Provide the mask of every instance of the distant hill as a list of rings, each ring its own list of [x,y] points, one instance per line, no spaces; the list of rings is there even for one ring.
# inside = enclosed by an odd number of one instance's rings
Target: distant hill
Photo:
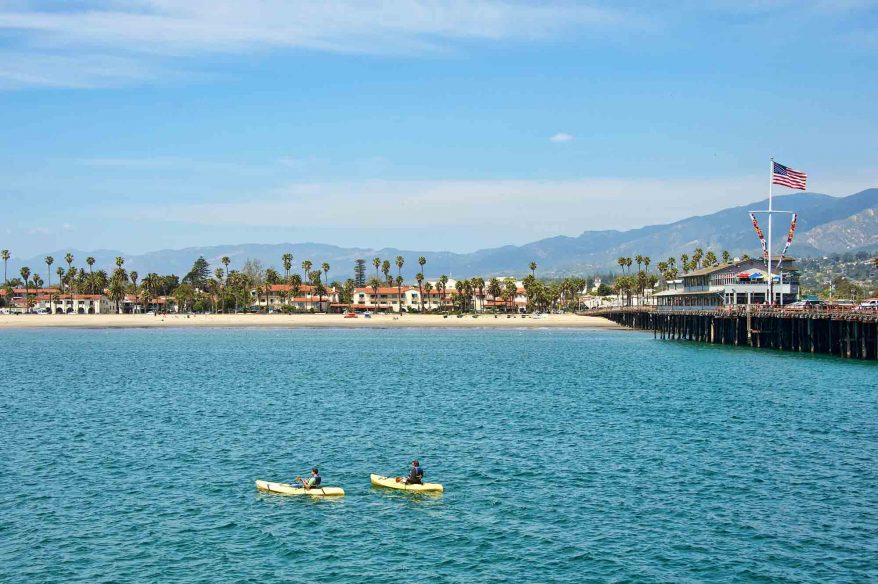
[[[131,255],[116,250],[72,251],[79,267],[89,255],[96,258],[95,268],[111,269],[116,256],[125,256],[125,268],[145,274],[149,272],[186,274],[198,256],[205,256],[212,268],[221,267],[220,257],[230,256],[232,269],[239,267],[249,258],[258,259],[266,266],[280,267],[280,257],[287,252],[294,253],[294,268],[299,270],[302,260],[309,259],[316,264],[326,261],[331,264],[330,279],[350,277],[355,258],[365,258],[369,263],[374,256],[392,260],[399,254],[406,259],[404,274],[411,276],[417,269],[417,258],[422,255],[427,258],[426,275],[430,277],[446,274],[457,277],[525,274],[530,261],[537,261],[540,275],[585,274],[614,267],[618,256],[649,255],[655,263],[665,258],[691,252],[696,247],[714,251],[718,255],[725,249],[734,255],[758,253],[760,247],[746,211],[766,208],[768,201],[758,201],[749,205],[727,209],[708,215],[692,217],[672,223],[624,231],[610,230],[584,232],[577,237],[557,236],[518,246],[504,246],[462,254],[424,250],[349,248],[313,243],[226,245],[157,251],[139,255]],[[779,196],[774,199],[775,208],[799,212],[798,228],[790,253],[799,257],[860,250],[878,250],[878,189],[873,188],[845,197],[808,193]],[[45,270],[43,256],[53,254],[57,265],[66,266],[62,259],[68,250],[59,250],[22,261],[15,258],[9,262],[10,275],[16,274],[20,265],[28,265],[42,274]],[[788,228],[786,218],[775,219],[774,242],[780,246]]]

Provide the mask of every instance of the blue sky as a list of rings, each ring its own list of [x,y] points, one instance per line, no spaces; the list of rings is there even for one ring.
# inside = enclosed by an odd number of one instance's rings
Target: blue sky
[[[8,0],[0,6],[0,244],[19,258],[62,248],[111,248],[130,252],[221,243],[314,241],[344,245],[464,251],[601,228],[625,229],[710,212],[766,196],[768,156],[809,173],[809,190],[840,196],[878,185],[878,3],[873,1],[565,2],[286,1],[164,0],[36,2]]]

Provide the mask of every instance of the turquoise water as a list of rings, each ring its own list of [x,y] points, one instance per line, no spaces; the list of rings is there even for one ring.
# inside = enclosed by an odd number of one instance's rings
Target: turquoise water
[[[864,582],[878,577],[878,365],[830,358],[652,340],[652,335],[621,331],[509,330],[49,330],[0,332],[0,438],[0,581],[366,581],[384,579],[435,581],[715,581]],[[340,500],[315,500],[258,493],[254,479],[289,480],[319,464],[326,484],[343,486],[349,495]],[[368,473],[402,473],[413,456],[421,459],[429,479],[446,485],[444,496],[414,496],[370,488]]]

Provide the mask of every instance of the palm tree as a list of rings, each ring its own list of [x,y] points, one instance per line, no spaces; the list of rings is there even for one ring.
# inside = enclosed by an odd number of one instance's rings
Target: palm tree
[[[617,258],[617,263],[622,268],[622,272],[624,275],[624,270],[626,263],[626,258],[623,256],[621,256]]]
[[[651,263],[651,258],[648,256],[643,256],[642,258],[645,268],[647,272],[649,271],[649,267]]]
[[[282,255],[282,261],[285,272],[284,284],[289,284],[290,275],[291,267],[292,269],[293,254],[288,252]],[[284,290],[283,294],[283,298],[285,305],[288,305],[288,296]]]
[[[422,272],[419,272],[416,276],[416,280],[418,284],[419,290],[420,308],[419,313],[423,313],[424,309],[423,296],[423,286],[424,276]]]
[[[225,289],[223,285],[224,279],[224,270],[221,268],[216,268],[215,273],[215,277],[218,282],[219,289],[218,292],[218,296],[220,296],[221,304],[224,312],[225,308]]]
[[[380,257],[377,257],[373,258],[372,263],[376,270],[376,279],[379,279],[379,270],[381,266],[381,261]]]
[[[485,282],[483,278],[479,277],[472,278],[470,281],[472,288],[478,292],[477,297],[481,300],[483,296],[483,291],[485,286]],[[484,303],[482,300],[482,310],[484,309]],[[477,307],[473,306],[474,310]]]
[[[93,265],[94,265],[96,261],[94,257],[90,256],[86,258],[86,262],[89,267],[89,270],[90,274],[93,273]]]
[[[440,306],[444,306],[446,297],[447,284],[449,280],[448,276],[443,274],[440,278],[438,284],[441,286],[440,291]]]
[[[466,312],[466,299],[465,294],[467,283],[465,280],[458,280],[455,284],[455,288],[460,299],[461,307],[461,312]]]
[[[535,271],[537,268],[537,264],[535,261],[531,261],[529,265],[529,269],[531,270],[533,278],[534,276],[535,278]]]
[[[59,287],[59,291],[63,291],[63,280],[65,273],[63,267],[59,266],[56,269],[56,274],[58,277]]]
[[[390,274],[391,264],[389,260],[383,260],[381,270],[384,275],[384,280],[388,285],[392,285],[392,279],[389,274]]]
[[[397,287],[398,295],[398,311],[400,315],[402,314],[401,293],[401,287],[404,281],[401,275],[397,275],[395,282]]]
[[[20,274],[24,282],[25,290],[25,312],[28,312],[29,286],[29,279],[31,272],[29,267],[25,266],[20,269]]]
[[[8,281],[7,274],[7,267],[8,261],[11,257],[10,253],[8,249],[0,250],[0,259],[2,259],[4,263],[4,285]]]
[[[487,288],[488,293],[492,296],[492,298],[494,305],[494,310],[496,313],[497,303],[497,299],[501,296],[502,290],[499,280],[495,277],[490,279]]]
[[[634,259],[635,263],[637,263],[639,273],[641,270],[641,266],[643,262],[643,256],[639,254],[637,254]]]
[[[398,274],[396,279],[398,292],[398,303],[400,314],[402,313],[401,294],[401,285],[402,283],[401,270],[405,262],[404,256],[398,255],[395,259],[395,264],[398,269]]]
[[[423,275],[424,272],[424,264],[425,266],[427,260],[424,256],[420,256],[418,259],[418,263],[420,267],[420,270]]]
[[[378,290],[380,286],[380,279],[376,277],[369,280],[368,287],[372,288],[375,299],[374,305],[376,310],[378,307]]]
[[[283,267],[285,271],[285,284],[289,279],[290,271],[292,267],[293,255],[292,253],[286,253],[282,255],[282,259]]]
[[[704,261],[704,266],[702,267],[707,267],[716,265],[717,261],[717,257],[713,251],[709,251],[705,254]]]
[[[630,268],[632,264],[632,258],[628,257],[626,257],[626,267],[628,268],[628,272],[630,276]]]
[[[310,260],[304,260],[301,265],[303,272],[303,281],[310,281],[310,272],[313,265]]]
[[[433,286],[429,281],[425,281],[424,286],[424,290],[422,296],[422,312],[423,310],[423,294],[425,294],[429,297],[433,288]],[[430,309],[432,310],[431,304],[429,305]],[[428,300],[428,302],[432,302],[430,301]]]
[[[47,266],[47,287],[51,287],[51,266],[54,262],[54,258],[51,256],[46,256],[44,260]]]
[[[74,282],[72,278],[72,262],[74,261],[74,255],[69,252],[65,256],[65,260],[68,265],[67,273],[68,277],[68,289],[71,306],[72,308],[73,298],[73,288]]]
[[[729,251],[727,250],[723,250],[721,255],[722,257],[723,263],[730,263],[731,259],[731,255]]]
[[[132,270],[129,275],[129,277],[133,285],[133,293],[136,301],[138,297],[137,282],[139,275],[137,271]],[[141,312],[143,312],[143,308],[141,305]]]
[[[323,262],[321,266],[322,269],[324,274],[324,281],[327,286],[328,286],[329,282],[328,276],[328,272],[330,269],[330,264],[327,262]]]
[[[229,267],[231,261],[229,257],[227,256],[222,256],[221,261],[221,262],[224,266],[225,270],[225,281],[226,287],[228,284],[228,279],[230,274],[229,272],[228,265]]]

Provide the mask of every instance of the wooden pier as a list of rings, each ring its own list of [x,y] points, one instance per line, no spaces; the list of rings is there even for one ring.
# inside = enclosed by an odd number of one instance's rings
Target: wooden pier
[[[873,312],[810,310],[805,311],[778,308],[749,306],[751,307],[726,307],[715,310],[657,311],[651,307],[616,308],[590,311],[589,315],[601,316],[627,327],[642,330],[650,330],[660,339],[697,341],[718,344],[833,355],[851,359],[878,360],[878,313]]]

